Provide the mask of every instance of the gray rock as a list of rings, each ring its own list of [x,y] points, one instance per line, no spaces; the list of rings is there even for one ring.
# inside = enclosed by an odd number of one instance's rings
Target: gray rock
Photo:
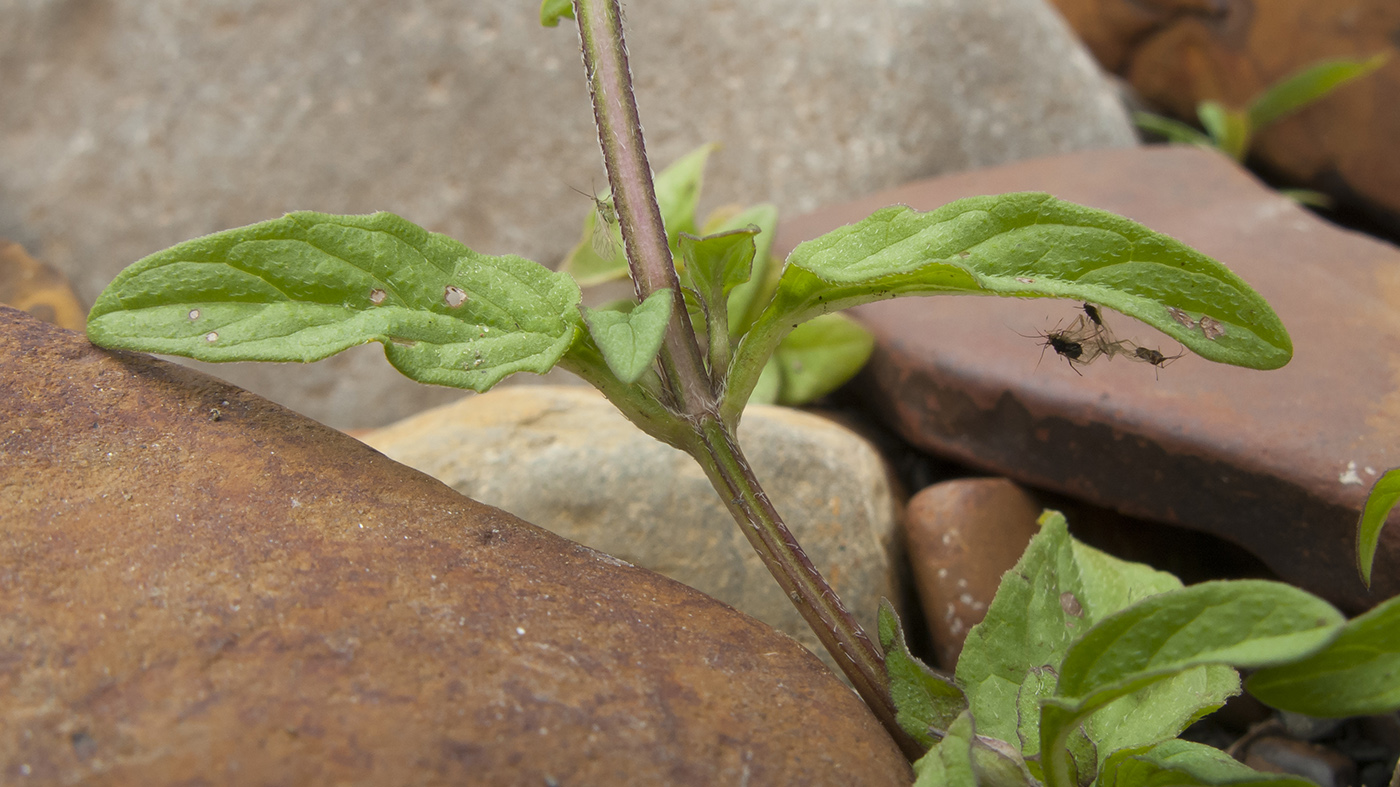
[[[0,78],[6,105],[0,117],[0,230],[67,274],[88,303],[123,265],[176,242],[303,208],[351,214],[388,209],[488,253],[517,253],[552,264],[575,238],[590,203],[569,188],[588,189],[604,182],[574,31],[539,27],[534,3],[340,0],[211,4],[189,0],[42,0],[0,5]],[[772,200],[784,211],[803,211],[919,177],[1056,152],[1133,144],[1132,131],[1112,89],[1060,19],[1042,0],[813,0],[743,4],[725,0],[649,2],[628,5],[629,44],[653,161],[658,168],[703,142],[724,142],[709,176],[711,203]],[[261,366],[201,367],[339,428],[377,426],[458,395],[410,385],[368,348],[323,362],[306,377]]]
[[[591,388],[537,386],[503,389],[438,408],[366,435],[361,439],[392,458],[435,477],[472,498],[499,507],[562,536],[690,585],[787,633],[834,666],[822,646],[764,566],[692,458],[643,434]],[[787,408],[756,406],[747,410],[739,436],[755,472],[798,540],[847,605],[872,630],[880,597],[892,597],[897,504],[882,458],[865,440],[827,419]]]

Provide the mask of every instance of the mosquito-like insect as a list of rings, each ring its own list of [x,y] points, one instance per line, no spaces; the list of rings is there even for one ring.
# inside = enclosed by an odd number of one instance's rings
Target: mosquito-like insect
[[[1125,353],[1131,360],[1148,363],[1154,366],[1156,370],[1160,370],[1170,363],[1186,355],[1184,350],[1178,354],[1169,356],[1165,355],[1158,350],[1142,346],[1135,346],[1131,354]]]
[[[1092,323],[1100,328],[1105,328],[1104,322],[1097,306],[1084,302],[1082,305],[1082,310]]]
[[[610,195],[601,196],[587,193],[570,186],[572,190],[588,198],[594,203],[595,215],[590,229],[592,249],[597,255],[605,259],[612,259],[617,253],[617,239],[615,235],[618,220],[616,208]]]
[[[1027,338],[1043,338],[1042,347],[1052,349],[1070,365],[1071,369],[1080,374],[1077,366],[1090,363],[1109,351],[1104,343],[1098,326],[1087,320],[1085,315],[1078,316],[1065,330],[1057,329],[1028,336],[1021,334]]]

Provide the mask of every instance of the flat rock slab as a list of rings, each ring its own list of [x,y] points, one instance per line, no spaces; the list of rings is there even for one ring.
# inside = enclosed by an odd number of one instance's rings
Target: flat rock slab
[[[1379,547],[1372,593],[1361,585],[1355,565],[1355,524],[1375,474],[1400,464],[1400,250],[1371,238],[1329,225],[1269,189],[1219,155],[1194,149],[1162,147],[1068,155],[926,181],[791,220],[780,227],[777,253],[893,202],[926,210],[974,194],[1043,189],[1061,198],[1120,213],[1186,242],[1230,266],[1271,302],[1294,338],[1295,359],[1282,370],[1262,372],[1219,365],[1189,355],[1159,371],[1146,364],[1100,361],[1078,373],[1042,348],[1035,334],[1068,322],[1078,303],[981,298],[900,299],[861,307],[853,313],[877,334],[877,348],[862,382],[873,405],[908,440],[930,451],[1129,514],[1210,532],[1251,550],[1280,576],[1355,612],[1400,592],[1400,526],[1391,521]],[[1121,314],[1105,313],[1119,337],[1175,353],[1174,342]]]
[[[515,253],[552,265],[576,242],[591,205],[577,190],[603,189],[605,181],[575,27],[541,28],[537,2],[254,0],[215,6],[203,0],[74,0],[0,4],[0,79],[6,103],[0,117],[0,231],[68,275],[88,304],[122,267],[176,242],[302,209],[344,214],[392,211],[488,254]],[[782,211],[801,211],[930,175],[1069,151],[1136,144],[1133,129],[1114,88],[1072,32],[1043,0],[768,0],[650,0],[628,4],[627,41],[652,164],[659,169],[703,143],[722,143],[707,176],[707,204],[774,202]],[[295,374],[263,365],[199,367],[337,428],[377,427],[459,397],[457,392],[404,381],[371,347],[350,351]]]
[[[1261,131],[1251,149],[1251,158],[1294,184],[1324,190],[1343,203],[1357,205],[1393,232],[1400,233],[1400,156],[1395,155],[1395,141],[1400,135],[1400,36],[1400,4],[1392,0],[1209,0],[1052,0],[1107,69],[1125,78],[1147,101],[1191,123],[1198,123],[1196,107],[1199,101],[1212,100],[1240,109],[1275,83],[1319,61],[1341,57],[1362,58],[1389,52],[1390,60],[1381,69]]]
[[[0,782],[8,784],[743,784],[907,784],[913,776],[899,752],[855,695],[794,641],[688,587],[547,533],[385,458],[357,441],[201,373],[136,354],[99,351],[81,336],[0,307],[0,659]]]
[[[365,442],[396,460],[433,476],[467,496],[501,508],[557,534],[690,585],[793,636],[835,669],[836,665],[737,526],[698,464],[688,455],[641,432],[598,392],[588,387],[530,386],[505,388],[434,409],[363,436]],[[887,465],[874,446],[846,428],[819,416],[786,407],[752,406],[746,412],[737,434],[755,473],[810,558],[861,623],[873,630],[881,597],[899,598],[895,589],[898,501]]]

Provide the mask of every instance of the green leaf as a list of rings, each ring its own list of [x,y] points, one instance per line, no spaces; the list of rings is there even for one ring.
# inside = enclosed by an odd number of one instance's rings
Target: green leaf
[[[1381,531],[1389,515],[1400,500],[1400,468],[1392,468],[1382,475],[1373,486],[1369,494],[1358,525],[1357,551],[1359,572],[1366,586],[1370,587],[1374,558],[1378,545]]]
[[[1336,636],[1344,620],[1338,611],[1322,599],[1283,583],[1260,580],[1212,581],[1152,596],[1097,623],[1068,653],[1062,665],[1056,697],[1081,701],[1105,693],[1124,693],[1124,685],[1144,685],[1183,669],[1211,662],[1256,667],[1289,661],[1318,650]]]
[[[1172,738],[1204,716],[1220,708],[1228,698],[1240,692],[1240,675],[1228,665],[1210,664],[1186,670],[1109,703],[1092,714],[1084,724],[1089,736],[1097,744],[1100,762],[1116,751]]]
[[[882,599],[878,615],[878,635],[886,660],[886,669],[900,727],[925,747],[931,747],[946,734],[949,727],[968,706],[966,697],[950,680],[939,675],[909,652],[897,614],[888,599]]]
[[[957,665],[955,682],[964,689],[981,733],[997,739],[1020,743],[1023,755],[1030,758],[1039,752],[1039,701],[1053,693],[1060,664],[1073,642],[1096,621],[1144,597],[1181,587],[1172,575],[1108,556],[1070,538],[1063,515],[1049,511],[1041,518],[1042,526],[1014,568],[1005,575],[983,621],[970,630]]]
[[[748,399],[748,404],[763,404],[772,405],[777,404],[782,382],[782,371],[775,358],[770,358],[768,362],[764,367],[751,395]]]
[[[1215,146],[1235,160],[1243,161],[1253,133],[1248,113],[1228,109],[1218,102],[1212,101],[1203,101],[1197,107],[1198,116],[1212,139]]]
[[[770,204],[761,204],[742,211],[719,226],[716,232],[750,226],[757,227],[759,231],[755,238],[755,251],[748,280],[736,287],[730,294],[728,304],[729,329],[731,338],[736,340],[746,331],[756,315],[761,299],[767,295],[767,288],[775,282],[770,281],[769,270],[773,263],[771,255],[778,215],[776,207]]]
[[[1260,129],[1324,97],[1347,83],[1360,78],[1380,68],[1388,59],[1388,53],[1382,53],[1367,59],[1359,60],[1343,58],[1324,61],[1305,68],[1277,83],[1254,99],[1248,109],[1249,120],[1254,129]]]
[[[756,225],[705,236],[701,238],[684,232],[678,236],[678,246],[685,270],[684,281],[703,294],[708,303],[720,303],[732,289],[749,279],[755,251],[755,236],[759,231]]]
[[[1069,651],[1061,665],[1056,695],[1042,704],[1040,727],[1041,750],[1046,753],[1045,774],[1049,787],[1068,787],[1072,782],[1072,766],[1064,750],[1073,731],[1097,709],[1183,671],[1211,663],[1259,668],[1295,660],[1319,650],[1337,635],[1343,621],[1341,614],[1321,599],[1282,583],[1252,580],[1205,583],[1152,596],[1095,624]]]
[[[967,198],[923,214],[901,206],[883,208],[862,221],[799,245],[789,256],[776,292],[738,348],[725,404],[726,415],[735,415],[778,342],[793,326],[821,314],[891,297],[948,293],[1064,298],[1101,304],[1148,323],[1207,359],[1259,369],[1279,368],[1292,357],[1292,343],[1275,313],[1257,293],[1222,265],[1179,242],[1114,214],[1068,203],[1038,192]]]
[[[1347,623],[1338,637],[1324,649],[1301,661],[1263,669],[1253,674],[1246,684],[1250,693],[1265,703],[1281,709],[1318,717],[1343,717],[1382,714],[1400,710],[1400,597],[1395,597]]]
[[[874,337],[862,326],[841,313],[823,315],[801,324],[787,335],[779,345],[773,357],[782,372],[778,401],[783,405],[798,406],[815,400],[835,390],[856,375],[868,360],[874,348]]]
[[[485,391],[512,372],[547,372],[571,346],[580,327],[578,286],[569,277],[517,256],[482,256],[449,237],[427,231],[390,213],[346,217],[299,211],[277,219],[184,242],[129,266],[102,292],[89,315],[88,334],[95,345],[185,356],[207,361],[315,361],[369,341],[383,342],[388,361],[406,375],[421,382]]]
[[[1152,113],[1138,111],[1133,114],[1133,120],[1138,127],[1161,136],[1174,143],[1187,144],[1203,147],[1214,148],[1216,144],[1210,137],[1188,124],[1163,116]]]
[[[1321,209],[1329,210],[1335,207],[1334,201],[1330,195],[1318,191],[1307,189],[1279,189],[1277,193],[1301,205]]]
[[[660,350],[672,309],[672,290],[662,289],[654,292],[643,302],[627,312],[615,310],[596,310],[584,307],[583,312],[589,331],[613,374],[623,383],[634,383],[650,366]]]
[[[562,18],[575,19],[571,0],[543,0],[540,12],[540,21],[542,26],[549,27],[554,27],[558,26]]]
[[[916,779],[914,787],[980,787],[973,765],[972,751],[973,725],[971,716],[965,711],[959,715],[947,729],[945,737],[914,764]]]
[[[1105,761],[1098,787],[1317,787],[1311,782],[1294,776],[1258,772],[1240,763],[1224,752],[1206,745],[1180,740],[1171,740],[1159,744],[1117,751]]]

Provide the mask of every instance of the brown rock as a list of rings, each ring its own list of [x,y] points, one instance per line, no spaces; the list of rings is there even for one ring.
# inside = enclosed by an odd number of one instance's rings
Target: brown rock
[[[1346,787],[1357,783],[1357,766],[1351,759],[1332,749],[1280,736],[1265,736],[1255,740],[1248,746],[1243,762],[1250,767],[1266,773],[1281,773],[1305,777],[1322,787]]]
[[[1400,7],[1394,0],[1138,0],[1053,0],[1106,68],[1126,78],[1148,101],[1181,118],[1195,121],[1197,102],[1212,99],[1240,109],[1262,91],[1296,71],[1324,59],[1340,57],[1362,58],[1388,51],[1397,54]],[[1253,149],[1259,161],[1291,182],[1325,190],[1349,203],[1359,198],[1377,218],[1400,231],[1400,158],[1393,153],[1400,129],[1400,57],[1394,57],[1380,70],[1261,132]]]
[[[72,330],[84,330],[86,323],[86,310],[79,302],[66,278],[61,273],[29,256],[19,244],[0,239],[0,303],[25,311],[42,320]]]
[[[1325,223],[1265,187],[1222,157],[1192,148],[1145,148],[1056,157],[926,181],[786,222],[780,229],[777,252],[894,202],[926,210],[968,195],[1033,189],[1121,213],[1186,242],[1230,266],[1270,301],[1291,333],[1296,353],[1290,365],[1270,373],[1224,366],[1188,356],[1159,371],[1142,364],[1099,362],[1077,374],[1067,364],[1036,361],[1043,349],[1020,335],[1071,317],[1079,303],[986,298],[894,299],[853,311],[875,333],[878,346],[862,380],[874,408],[911,442],[932,451],[1039,488],[1054,490],[1127,514],[1206,531],[1248,549],[1279,575],[1356,613],[1400,592],[1400,527],[1394,520],[1382,534],[1371,593],[1362,586],[1355,567],[1355,526],[1375,474],[1399,463],[1400,426],[1400,255],[1396,248]],[[1120,337],[1174,348],[1144,326],[1111,312],[1105,316]]]
[[[1007,479],[956,479],[925,488],[910,500],[905,522],[913,574],[933,642],[938,667],[953,670],[969,629],[982,621],[1004,573],[1012,568],[1038,529],[1037,519],[1042,509],[1035,498]]]
[[[0,307],[0,583],[0,781],[33,784],[711,784],[908,783],[910,768],[857,697],[793,641],[687,587],[551,535],[382,457],[353,439],[192,370],[136,354],[98,351],[82,337]]]

